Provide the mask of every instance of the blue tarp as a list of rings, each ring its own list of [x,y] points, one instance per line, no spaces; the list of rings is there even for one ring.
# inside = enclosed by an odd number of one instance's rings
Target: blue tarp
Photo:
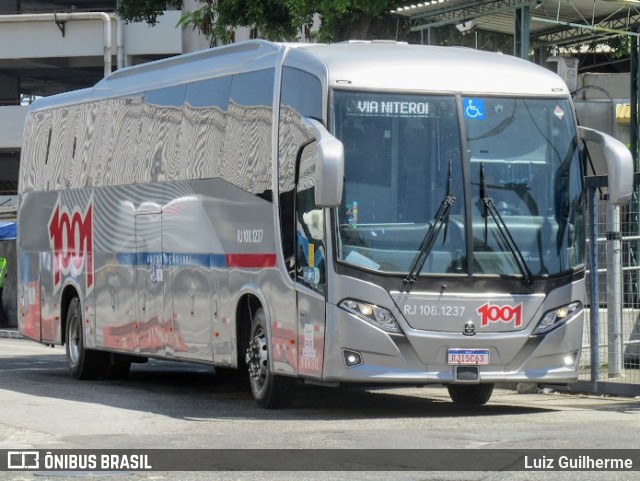
[[[8,222],[6,221],[0,221],[0,240],[9,240],[16,239],[17,235],[17,225],[15,221]]]

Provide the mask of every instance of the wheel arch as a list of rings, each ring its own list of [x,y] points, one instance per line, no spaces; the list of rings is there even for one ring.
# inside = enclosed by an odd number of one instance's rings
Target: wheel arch
[[[260,307],[264,310],[267,323],[268,336],[270,333],[270,318],[268,305],[265,297],[261,291],[255,287],[247,286],[242,291],[236,304],[235,317],[236,344],[238,368],[245,369],[245,351],[249,344],[251,333],[251,325],[253,317]]]
[[[60,303],[60,316],[61,338],[61,343],[64,344],[66,343],[67,329],[66,322],[67,324],[67,317],[70,305],[72,300],[77,297],[79,299],[81,311],[82,309],[82,301],[78,290],[76,286],[72,284],[67,284],[64,288],[62,292]]]

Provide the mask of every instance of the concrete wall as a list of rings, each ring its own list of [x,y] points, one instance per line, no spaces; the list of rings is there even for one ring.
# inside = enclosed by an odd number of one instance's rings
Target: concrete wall
[[[155,26],[151,27],[144,23],[133,23],[125,24],[124,29],[124,48],[126,56],[142,56],[147,55],[164,56],[168,56],[180,54],[184,52],[182,29],[177,25],[181,15],[181,11],[165,11],[163,15],[158,18],[158,22]]]
[[[0,150],[15,150],[20,149],[22,145],[24,125],[28,108],[23,106],[4,106],[0,108],[0,126],[2,126],[0,133]]]
[[[578,98],[582,99],[593,100],[618,99],[630,99],[630,77],[628,73],[585,73],[580,75],[579,80],[579,87],[586,87],[578,94]]]
[[[580,75],[579,84],[582,88],[576,97],[575,103],[578,119],[581,125],[596,129],[610,134],[625,144],[630,144],[630,128],[628,118],[617,118],[616,113],[620,106],[628,105],[630,97],[630,77],[628,73],[605,73],[587,73]],[[604,160],[598,149],[590,149],[596,168],[596,174],[605,174]]]
[[[79,19],[66,22],[64,36],[54,21],[28,21],[12,23],[2,23],[0,30],[0,59],[30,59],[53,58],[102,57],[104,48],[103,20],[94,20]],[[182,53],[182,30],[177,25],[181,11],[168,11],[158,18],[158,24],[152,28],[145,23],[130,23],[124,25],[124,55],[172,55]],[[117,50],[116,21],[111,21],[112,55],[116,56]]]

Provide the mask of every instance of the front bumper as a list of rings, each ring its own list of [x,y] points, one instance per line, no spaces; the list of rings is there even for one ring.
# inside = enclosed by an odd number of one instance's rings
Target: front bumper
[[[584,310],[556,329],[541,336],[531,336],[529,330],[505,333],[481,334],[466,337],[461,333],[448,333],[413,330],[403,325],[403,335],[390,334],[334,306],[327,306],[327,323],[323,377],[325,382],[399,384],[529,382],[563,384],[575,382],[578,378],[584,318]],[[488,349],[490,354],[489,364],[461,370],[456,366],[447,364],[447,352],[449,348]],[[349,368],[345,359],[344,350],[357,352],[361,355],[362,363]]]

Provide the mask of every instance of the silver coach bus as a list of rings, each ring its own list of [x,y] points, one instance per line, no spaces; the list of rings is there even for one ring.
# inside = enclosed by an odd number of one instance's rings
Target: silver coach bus
[[[284,407],[292,401],[296,384],[445,384],[455,403],[487,403],[497,381],[569,383],[578,379],[585,299],[585,226],[581,137],[600,143],[608,166],[610,201],[624,204],[631,194],[632,164],[628,149],[612,138],[577,126],[569,92],[559,76],[528,62],[505,55],[468,50],[379,42],[354,42],[330,45],[285,44],[251,41],[119,70],[88,89],[41,99],[33,103],[26,123],[19,184],[19,327],[23,335],[49,345],[65,344],[70,374],[79,379],[124,377],[133,363],[158,358],[192,361],[247,371],[255,400],[264,407]]]

